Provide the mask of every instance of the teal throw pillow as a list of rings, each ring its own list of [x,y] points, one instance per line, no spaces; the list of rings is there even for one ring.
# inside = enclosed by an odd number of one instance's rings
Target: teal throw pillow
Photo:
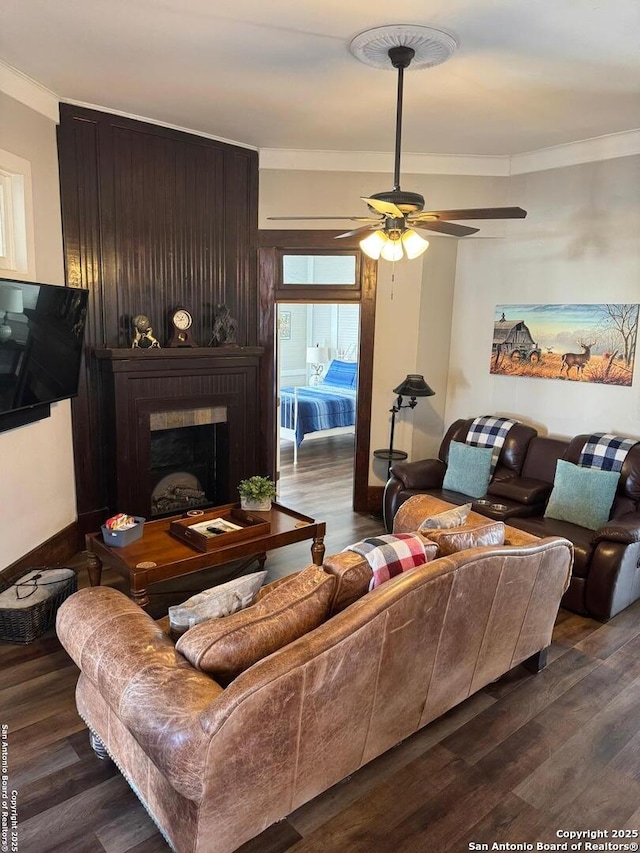
[[[608,521],[619,479],[619,472],[608,471],[578,466],[563,460],[558,460],[555,473],[553,489],[545,513],[547,517],[572,523],[589,529],[596,530]]]
[[[475,498],[480,498],[486,494],[490,479],[493,450],[491,447],[477,447],[458,442],[450,441],[448,462],[443,484],[444,489],[457,492]]]

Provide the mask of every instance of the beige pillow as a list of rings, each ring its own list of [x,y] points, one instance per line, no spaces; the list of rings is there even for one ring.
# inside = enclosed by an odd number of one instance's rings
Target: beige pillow
[[[227,616],[250,605],[264,582],[268,571],[262,571],[234,579],[226,583],[218,585],[193,596],[180,605],[168,607],[168,611],[171,635],[175,638],[180,636],[194,626],[210,619]]]
[[[418,528],[419,532],[424,532],[431,529],[446,529],[458,527],[465,523],[471,511],[472,506],[471,502],[440,513],[427,517]]]
[[[465,525],[452,529],[421,531],[421,535],[427,537],[432,542],[436,543],[438,547],[438,557],[445,556],[474,547],[503,545],[505,536],[505,524],[499,520],[476,526]]]
[[[317,566],[313,565],[291,576],[265,595],[254,605],[221,619],[210,620],[187,631],[177,642],[176,649],[196,668],[209,673],[222,683],[226,684],[254,663],[314,629],[327,618],[336,580]]]

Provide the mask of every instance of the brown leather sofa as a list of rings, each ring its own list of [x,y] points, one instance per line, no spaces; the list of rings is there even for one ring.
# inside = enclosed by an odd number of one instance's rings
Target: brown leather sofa
[[[79,712],[93,733],[94,747],[108,751],[175,851],[183,853],[228,853],[522,662],[540,669],[570,572],[573,548],[565,539],[547,539],[532,545],[476,548],[438,559],[366,593],[311,631],[249,667],[225,687],[187,662],[158,623],[121,593],[106,587],[85,588],[68,599],[59,610],[57,628],[61,641],[81,670],[76,695]],[[327,561],[344,562],[362,576],[362,558],[348,551]]]
[[[393,520],[400,505],[411,496],[418,494],[427,494],[453,504],[467,503],[471,498],[462,494],[443,489],[442,485],[446,470],[450,441],[464,442],[473,418],[456,420],[448,429],[440,446],[437,458],[411,462],[397,462],[392,464],[390,477],[385,487],[384,500],[384,519],[387,530],[393,529]],[[509,432],[504,443],[488,491],[498,482],[520,476],[524,465],[530,443],[537,435],[537,430],[524,424],[516,424]]]
[[[563,521],[544,517],[545,508],[552,489],[558,458],[576,464],[587,437],[586,433],[567,440],[525,434],[511,430],[503,448],[498,466],[484,498],[477,500],[441,489],[450,440],[463,440],[471,420],[459,420],[450,427],[439,450],[438,458],[410,463],[394,463],[385,489],[384,504],[385,523],[390,529],[400,505],[415,494],[428,494],[458,505],[473,500],[473,509],[490,518],[505,520],[511,525],[541,537],[556,535],[569,539],[575,547],[575,559],[570,586],[563,598],[562,606],[605,622],[640,597],[640,443],[629,452],[624,463],[608,523],[596,531]]]

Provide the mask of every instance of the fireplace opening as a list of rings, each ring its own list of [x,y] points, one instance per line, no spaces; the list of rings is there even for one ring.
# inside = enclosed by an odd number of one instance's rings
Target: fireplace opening
[[[157,517],[181,512],[192,509],[202,509],[228,502],[228,424],[224,422],[193,425],[182,425],[164,429],[152,428],[150,446],[151,516]]]

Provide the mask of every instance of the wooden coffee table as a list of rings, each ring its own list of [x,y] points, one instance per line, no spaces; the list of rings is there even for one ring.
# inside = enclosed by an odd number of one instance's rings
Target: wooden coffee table
[[[174,516],[146,523],[142,538],[124,547],[112,547],[104,543],[101,531],[86,535],[87,566],[91,586],[100,585],[103,565],[113,569],[128,581],[131,599],[144,609],[149,605],[148,586],[153,583],[178,577],[246,558],[258,559],[261,569],[264,565],[267,551],[312,538],[311,555],[314,564],[321,566],[325,552],[324,539],[327,525],[274,502],[270,511],[252,513],[270,522],[270,532],[225,545],[221,536],[219,547],[207,552],[201,552],[184,543],[169,533],[170,522],[183,516]],[[206,511],[221,513],[237,505],[228,504]]]

